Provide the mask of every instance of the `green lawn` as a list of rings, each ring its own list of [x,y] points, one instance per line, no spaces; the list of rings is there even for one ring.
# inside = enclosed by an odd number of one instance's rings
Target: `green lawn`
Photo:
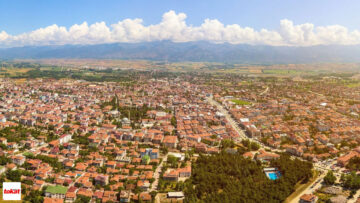
[[[251,105],[251,102],[245,101],[244,100],[232,99],[231,101],[235,103],[237,105]]]

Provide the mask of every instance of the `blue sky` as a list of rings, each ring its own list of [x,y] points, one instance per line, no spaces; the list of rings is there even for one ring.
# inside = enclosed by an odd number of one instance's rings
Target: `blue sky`
[[[10,34],[18,34],[53,24],[69,27],[74,24],[78,24],[86,21],[91,24],[95,22],[104,21],[109,24],[128,18],[142,18],[145,25],[158,23],[161,19],[162,14],[170,10],[187,13],[187,24],[200,25],[205,18],[216,19],[225,24],[238,24],[242,26],[248,26],[258,29],[264,28],[271,29],[276,29],[279,25],[279,21],[283,19],[288,19],[297,24],[309,22],[318,26],[327,25],[339,24],[351,29],[356,29],[360,28],[359,20],[360,18],[360,1],[336,0],[238,0],[136,0],[24,0],[0,0],[0,6],[1,10],[0,15],[0,30],[4,30]]]
[[[360,43],[359,37],[360,1],[356,0],[232,0],[85,0],[0,0],[0,47],[30,45],[63,44],[82,44],[108,42],[131,42],[161,40],[186,41],[207,40],[219,43],[223,42],[236,43],[307,46],[318,44],[355,44]],[[172,19],[179,17],[178,22],[183,21],[188,27],[183,27],[176,30],[189,38],[182,38],[173,33],[166,34],[156,33],[160,29],[152,29],[147,26],[156,25],[164,20],[163,15],[170,11],[176,12]],[[139,23],[145,28],[137,29],[139,22],[132,22],[130,26],[121,25],[119,29],[127,35],[115,33],[111,25],[127,19],[135,19],[136,17],[143,20]],[[72,32],[66,33],[73,25],[79,25],[84,22],[88,23],[82,27],[84,33],[75,38],[71,38]],[[31,36],[27,34],[44,27],[45,31],[37,32]],[[203,26],[205,19],[218,20],[209,22],[208,27]],[[170,26],[158,26],[162,29],[174,29]],[[92,24],[96,24],[93,30],[86,31]],[[186,18],[181,18],[180,13],[186,14]],[[239,27],[225,27],[234,24]],[[249,27],[254,30],[246,30],[245,27]],[[47,27],[55,24],[57,27]],[[261,32],[261,29],[266,29],[266,32]],[[105,22],[101,25],[95,23]]]

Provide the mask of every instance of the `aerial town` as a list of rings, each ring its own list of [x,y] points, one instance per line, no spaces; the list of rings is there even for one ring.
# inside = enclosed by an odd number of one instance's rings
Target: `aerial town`
[[[315,0],[255,0],[150,0],[50,0],[0,0],[0,203],[255,203],[360,203],[360,0]]]
[[[308,168],[299,177],[283,196],[276,196],[274,201],[297,202],[356,202],[359,196],[360,176],[356,173],[360,168],[360,126],[360,105],[357,101],[359,82],[333,76],[320,76],[316,79],[251,77],[215,74],[210,76],[199,73],[190,75],[172,74],[155,77],[153,73],[138,73],[142,81],[118,82],[97,82],[67,78],[1,78],[0,85],[0,172],[2,181],[21,181],[24,201],[34,202],[193,202],[202,198],[201,183],[197,184],[203,172],[211,163],[210,157],[228,159],[236,165],[235,159],[250,164],[257,164],[256,173],[264,182],[278,186],[289,177],[292,160]],[[208,165],[202,166],[205,159]]]

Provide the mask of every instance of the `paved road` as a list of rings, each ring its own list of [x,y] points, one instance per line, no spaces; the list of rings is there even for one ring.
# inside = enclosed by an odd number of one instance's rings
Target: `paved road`
[[[348,200],[348,202],[346,203],[355,203],[358,198],[359,198],[360,194],[360,190],[358,190],[352,199]]]
[[[151,192],[157,189],[158,184],[159,180],[162,167],[163,167],[163,163],[167,161],[168,154],[166,154],[163,159],[159,166],[156,169],[154,175],[154,179],[155,179],[153,183],[152,184],[151,189],[150,187],[149,192]]]
[[[218,111],[220,111],[225,117],[231,125],[235,131],[239,134],[241,139],[248,139],[248,138],[243,131],[238,125],[235,121],[231,116],[227,110],[220,104],[211,98],[209,97],[207,97],[206,100],[212,105],[217,107]]]
[[[322,180],[326,175],[328,170],[331,170],[331,166],[337,162],[335,161],[334,161],[329,164],[326,165],[326,168],[321,167],[316,164],[314,164],[314,168],[320,171],[322,171],[322,174],[318,176],[318,177],[313,184],[311,184],[301,193],[290,202],[291,203],[298,203],[300,199],[300,197],[304,194],[311,194],[313,193],[322,186]]]
[[[206,100],[212,105],[217,107],[218,111],[220,111],[225,117],[232,126],[235,131],[240,135],[240,139],[234,141],[239,142],[243,139],[247,139],[260,145],[261,149],[262,148],[268,149],[270,147],[267,147],[262,143],[256,139],[251,138],[246,136],[246,135],[243,130],[239,127],[238,123],[234,120],[228,110],[226,109],[220,104],[216,101],[209,97],[207,97]]]
[[[265,90],[259,94],[260,96],[268,92],[269,88],[268,85]]]
[[[314,182],[314,183],[309,185],[309,187],[304,190],[297,196],[291,201],[289,202],[292,203],[299,203],[300,197],[305,194],[311,194],[322,186],[321,185],[322,180],[326,174],[325,172],[319,176],[318,177]]]

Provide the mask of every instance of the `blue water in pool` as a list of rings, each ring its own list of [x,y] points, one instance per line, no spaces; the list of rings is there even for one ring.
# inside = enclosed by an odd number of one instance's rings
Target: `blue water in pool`
[[[268,175],[269,179],[274,180],[278,179],[279,178],[277,174],[275,173],[277,172],[270,172],[272,173],[268,173]]]

